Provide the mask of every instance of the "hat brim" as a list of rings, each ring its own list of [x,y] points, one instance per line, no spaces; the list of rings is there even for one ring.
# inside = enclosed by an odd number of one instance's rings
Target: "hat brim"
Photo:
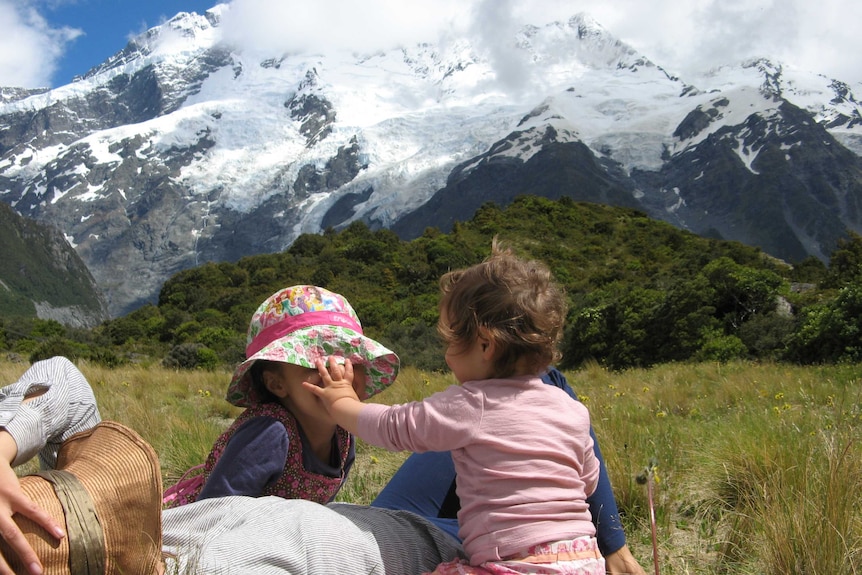
[[[268,344],[237,366],[226,394],[226,400],[235,406],[246,407],[257,404],[260,399],[253,387],[249,369],[257,360],[264,360],[294,364],[313,369],[317,360],[333,356],[347,358],[355,365],[360,365],[365,368],[366,380],[365,394],[367,399],[385,389],[394,382],[400,368],[400,360],[396,354],[378,342],[346,327],[325,325],[302,328]]]

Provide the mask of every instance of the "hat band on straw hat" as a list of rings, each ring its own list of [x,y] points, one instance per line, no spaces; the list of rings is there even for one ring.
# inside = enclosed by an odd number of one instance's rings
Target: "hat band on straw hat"
[[[246,348],[246,358],[251,357],[272,342],[293,332],[308,327],[324,325],[337,326],[349,328],[361,335],[363,333],[360,324],[348,315],[343,313],[323,311],[309,311],[295,316],[290,316],[264,329],[253,338]]]
[[[75,475],[63,470],[53,469],[40,472],[37,474],[52,484],[58,499],[63,509],[66,522],[65,524],[69,539],[69,562],[71,573],[77,574],[104,573],[106,551],[104,534],[90,495]]]

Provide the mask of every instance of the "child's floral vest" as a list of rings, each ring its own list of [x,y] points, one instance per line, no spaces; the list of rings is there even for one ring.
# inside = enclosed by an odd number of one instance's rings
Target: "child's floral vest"
[[[340,427],[336,427],[337,441],[342,468],[340,477],[330,477],[308,471],[304,468],[302,460],[302,443],[295,417],[279,403],[264,403],[251,406],[239,415],[229,428],[219,436],[205,462],[199,483],[192,488],[193,492],[183,494],[180,501],[173,502],[169,507],[177,506],[196,500],[198,495],[233,434],[248,419],[261,416],[270,416],[282,422],[287,431],[289,439],[289,448],[282,475],[275,483],[266,487],[261,495],[271,495],[291,499],[304,499],[324,504],[332,500],[340,488],[344,479],[344,465],[348,457],[351,439],[349,433]]]

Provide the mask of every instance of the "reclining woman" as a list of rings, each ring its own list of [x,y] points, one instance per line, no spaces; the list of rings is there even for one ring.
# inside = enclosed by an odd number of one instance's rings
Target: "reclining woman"
[[[370,507],[332,502],[325,507],[311,502],[269,496],[256,498],[233,496],[207,499],[162,512],[164,547],[168,560],[168,573],[212,573],[262,575],[281,571],[302,575],[325,573],[408,574],[432,570],[436,564],[462,556],[454,517],[458,507],[451,491],[455,476],[449,453],[428,453],[410,456]],[[61,356],[33,364],[17,382],[0,389],[0,534],[34,574],[41,573],[39,562],[12,517],[16,512],[28,517],[58,536],[64,535],[62,526],[38,507],[23,493],[12,467],[39,453],[44,464],[72,434],[90,429],[101,420],[90,384],[74,364]],[[597,527],[597,536],[610,574],[646,575],[627,547],[603,464],[597,491],[589,501]],[[560,373],[552,370],[547,381],[571,392]],[[0,575],[12,575],[6,561],[0,556]]]
[[[283,494],[268,486],[283,485],[282,477],[295,471],[288,465],[291,434],[287,433],[278,457],[259,446],[248,451],[255,434],[242,434],[238,424],[216,446],[222,458],[209,457],[208,481],[192,503],[163,511],[163,542],[170,573],[272,573],[274,568],[300,574],[333,573],[419,573],[463,554],[457,535],[457,501],[453,489],[455,473],[448,453],[412,455],[371,506],[330,503],[327,508],[305,500],[269,496]],[[12,467],[39,455],[42,468],[53,468],[61,444],[72,435],[93,428],[101,419],[92,390],[79,368],[65,358],[58,357],[33,364],[17,382],[0,389],[0,536],[32,573],[42,573],[39,560],[12,517],[18,512],[60,538],[64,529],[24,494]],[[643,573],[626,545],[606,471],[602,463],[598,490],[588,501],[598,529],[598,539],[609,573]],[[260,359],[276,360],[311,368],[314,358],[282,357],[278,353],[292,353],[294,339],[281,330],[262,347],[253,344],[247,351],[247,360],[238,366],[228,393],[228,402],[258,405],[249,369]],[[366,395],[373,394],[392,381],[385,376],[397,369],[397,358],[380,345],[374,354],[363,359],[352,353],[351,361],[366,366],[371,375],[366,382]],[[248,342],[258,340],[279,307],[267,305],[282,295],[308,300],[308,290],[286,289],[267,299],[252,318]],[[260,461],[276,460],[263,481],[257,478],[250,484],[243,468],[224,464],[232,454],[257,455]],[[345,457],[341,452],[346,444],[336,431],[329,445],[338,446],[339,461],[335,468],[338,488],[352,461],[352,448]],[[574,395],[559,372],[552,370],[544,379]],[[300,413],[326,413],[323,405],[303,407]],[[344,553],[332,553],[332,541],[345,542]],[[0,556],[0,575],[12,574],[6,560]],[[334,491],[330,491],[317,501],[326,502]],[[297,410],[287,398],[287,411]],[[231,452],[231,443],[245,447]]]

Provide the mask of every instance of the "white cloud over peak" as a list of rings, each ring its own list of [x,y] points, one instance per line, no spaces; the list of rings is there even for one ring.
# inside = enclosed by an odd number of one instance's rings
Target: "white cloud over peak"
[[[234,0],[225,25],[237,42],[269,50],[281,48],[288,52],[307,49],[323,52],[334,48],[371,52],[405,43],[430,42],[470,33],[502,69],[511,49],[511,32],[522,24],[542,25],[555,20],[563,21],[580,12],[587,13],[611,33],[672,73],[690,78],[722,65],[733,65],[750,58],[765,57],[808,70],[819,72],[850,82],[862,82],[862,43],[854,24],[862,21],[862,4],[856,0],[706,0],[652,0],[610,0],[598,3],[591,0],[402,0],[328,0],[315,3],[291,0],[276,3],[266,0]],[[513,80],[519,70],[512,66]]]
[[[277,3],[270,0],[233,0],[221,25],[227,39],[247,49],[270,53],[303,51],[320,52],[343,50],[369,52],[425,41],[437,41],[441,31],[457,27],[467,18],[466,2],[456,0],[413,0],[406,2],[395,0],[327,0],[323,2],[311,2],[296,0],[285,0]]]
[[[494,60],[497,70],[517,85],[524,64],[511,57],[511,31],[523,24],[543,25],[554,20],[564,21],[580,12],[587,13],[612,34],[670,72],[691,81],[709,69],[755,57],[765,57],[803,69],[822,73],[853,84],[862,82],[862,45],[856,24],[862,21],[862,3],[857,0],[702,0],[653,0],[649,2],[638,0],[426,0],[318,0],[231,0],[221,25],[227,38],[251,54],[260,53],[270,57],[302,51],[325,53],[334,49],[368,53],[419,42],[440,42],[470,34],[478,47]],[[49,86],[56,65],[72,41],[83,32],[72,27],[50,26],[42,16],[48,9],[47,0],[0,0],[0,85]],[[139,25],[118,20],[116,25],[130,31]],[[82,63],[84,71],[101,62]],[[183,10],[182,2],[176,1],[177,11]],[[81,7],[98,4],[90,0]]]

